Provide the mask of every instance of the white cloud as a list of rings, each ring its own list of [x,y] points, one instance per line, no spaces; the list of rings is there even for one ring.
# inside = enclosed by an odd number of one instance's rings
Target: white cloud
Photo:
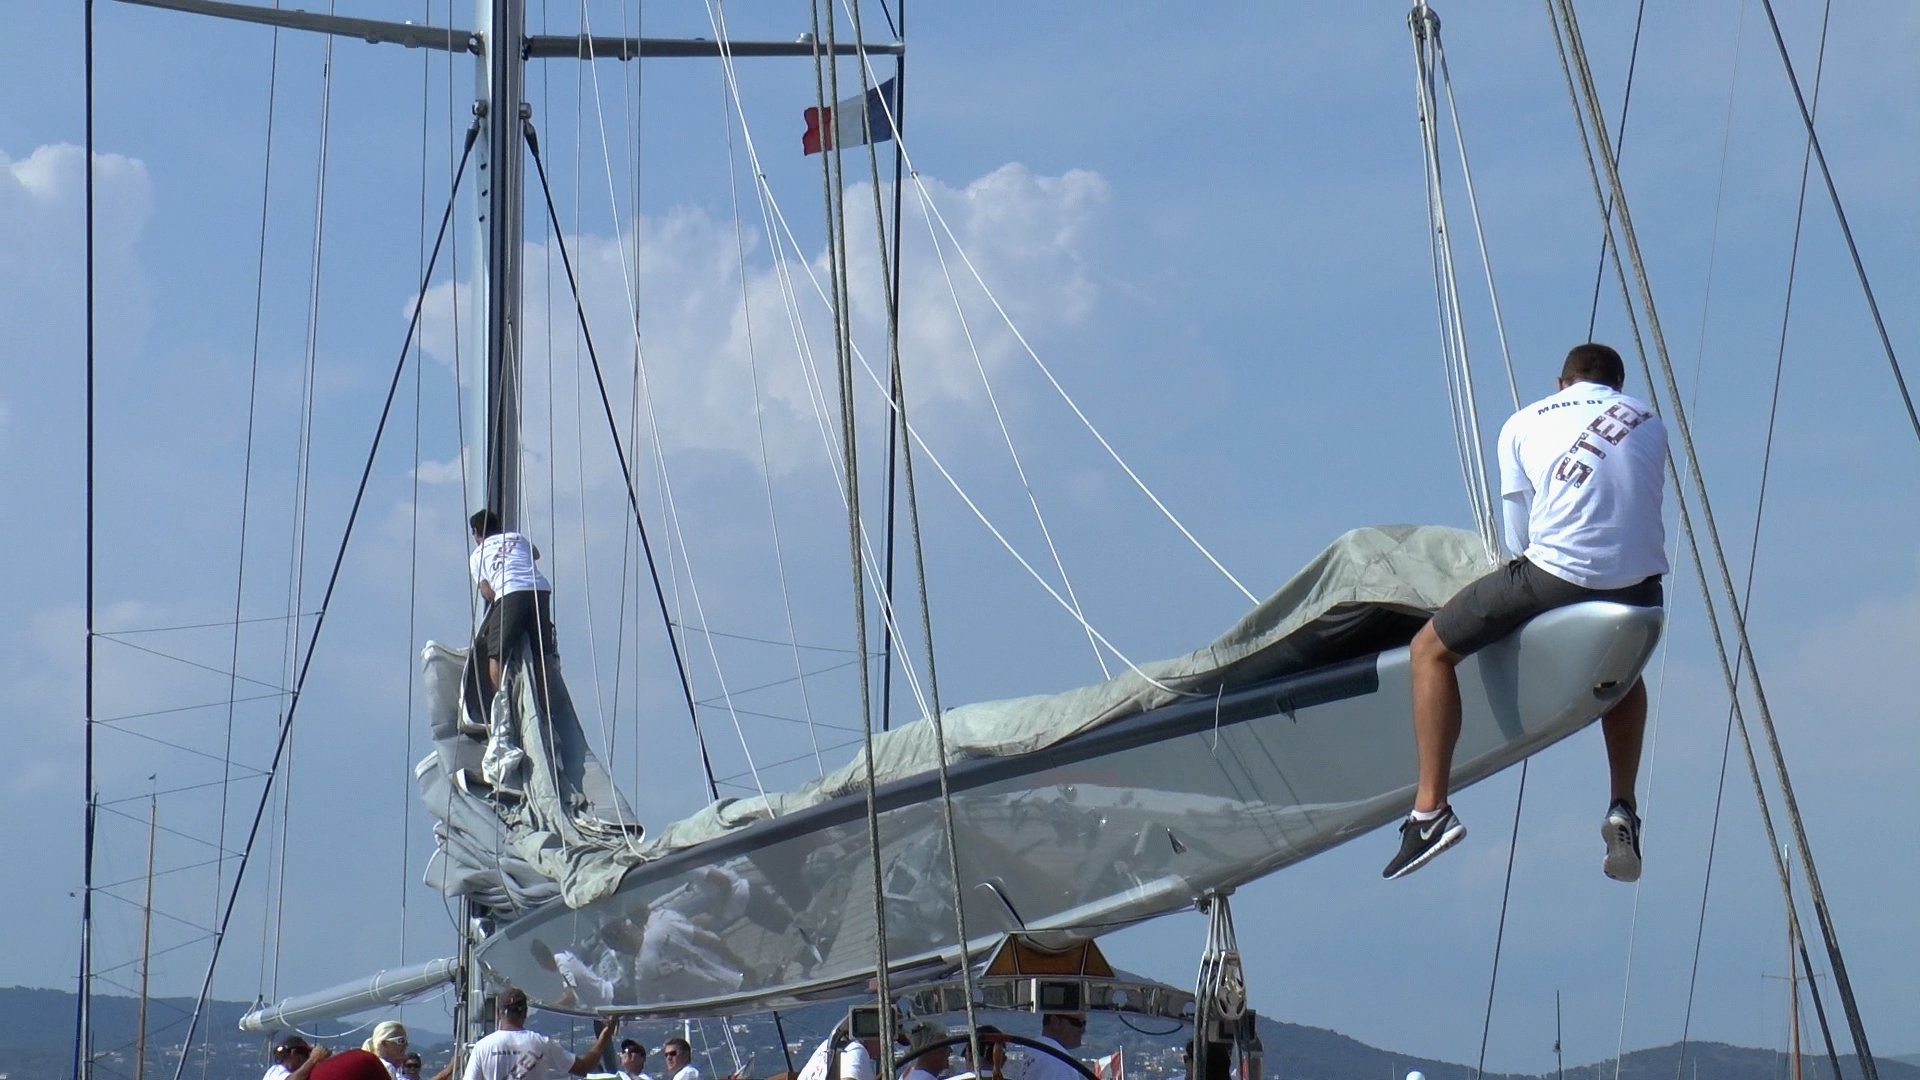
[[[0,280],[6,296],[0,299],[0,324],[13,342],[41,339],[32,329],[60,330],[58,323],[70,321],[74,331],[84,330],[77,298],[83,266],[85,150],[63,143],[40,146],[20,160],[0,152]],[[116,153],[94,154],[96,271],[101,332],[122,334],[145,327],[146,293],[139,281],[134,252],[151,212],[151,186],[145,163]]]
[[[737,239],[732,224],[696,208],[681,207],[640,221],[635,230],[616,237],[585,235],[567,240],[616,416],[628,421],[636,343],[627,286],[637,295],[638,347],[659,439],[668,452],[717,451],[759,464],[760,452],[754,402],[758,401],[774,472],[817,467],[825,460],[817,400],[835,400],[830,315],[813,282],[827,287],[827,259],[821,251],[790,267],[794,303],[789,306],[771,246],[758,228]],[[1049,178],[1012,163],[959,188],[926,180],[926,198],[938,209],[996,297],[1029,340],[1086,319],[1099,300],[1082,253],[1108,195],[1100,176],[1080,170]],[[930,427],[939,427],[938,413],[981,406],[985,399],[973,352],[990,375],[1007,369],[1021,347],[943,235],[940,240],[954,285],[949,289],[915,191],[907,199],[901,339],[911,410]],[[588,447],[605,445],[603,410],[585,349],[569,339],[574,319],[570,302],[561,294],[551,310],[531,302],[524,317],[528,372],[545,372],[551,321],[551,375],[558,411],[578,420]],[[882,379],[886,367],[884,280],[877,235],[860,211],[872,205],[871,186],[849,189],[848,271],[854,340]],[[471,348],[474,287],[467,282],[428,290],[421,337],[427,352],[446,365],[454,363],[454,310],[460,312],[462,378],[470,384],[480,365]],[[536,458],[546,453],[547,384],[530,375],[523,408],[528,453]],[[525,247],[525,279],[530,282],[563,277],[556,248],[531,243]],[[588,449],[589,485],[613,480],[610,456]],[[855,371],[862,398],[876,396],[870,376]]]

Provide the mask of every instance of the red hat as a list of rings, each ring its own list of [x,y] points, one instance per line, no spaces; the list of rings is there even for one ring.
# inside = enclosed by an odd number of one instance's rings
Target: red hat
[[[333,1054],[310,1070],[310,1080],[390,1080],[390,1073],[380,1059],[373,1054],[361,1049],[352,1049]]]

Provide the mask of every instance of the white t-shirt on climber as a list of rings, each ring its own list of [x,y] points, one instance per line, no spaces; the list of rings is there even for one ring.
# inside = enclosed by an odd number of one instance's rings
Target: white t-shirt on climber
[[[500,532],[487,537],[475,548],[470,557],[470,572],[475,583],[486,580],[496,597],[519,591],[551,591],[551,585],[536,566],[537,553],[529,540],[522,534],[515,532]]]
[[[1589,589],[1620,589],[1668,570],[1662,515],[1663,486],[1668,446],[1665,425],[1646,403],[1604,385],[1581,382],[1519,410],[1503,425],[1498,442],[1505,541],[1509,549],[1564,580]]]

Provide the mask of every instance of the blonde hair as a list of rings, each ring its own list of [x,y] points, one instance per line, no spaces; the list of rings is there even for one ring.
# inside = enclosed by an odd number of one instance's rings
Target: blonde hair
[[[384,1021],[375,1026],[368,1040],[362,1044],[362,1049],[384,1059],[380,1047],[390,1039],[407,1037],[407,1030],[402,1023],[395,1021]]]

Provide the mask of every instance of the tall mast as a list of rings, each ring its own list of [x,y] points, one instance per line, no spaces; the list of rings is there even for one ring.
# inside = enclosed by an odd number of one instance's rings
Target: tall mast
[[[147,1046],[148,997],[150,968],[154,870],[157,833],[157,795],[150,795],[147,872],[143,908],[143,924],[142,951],[134,1080],[145,1080],[145,1067]]]
[[[498,511],[508,529],[516,526],[520,501],[519,400],[521,330],[520,319],[521,250],[523,231],[523,158],[521,132],[529,107],[524,101],[525,0],[478,0],[477,25],[487,28],[479,41],[476,111],[486,118],[476,150],[482,183],[486,294],[483,337],[486,357],[485,410],[486,451],[484,505]]]

